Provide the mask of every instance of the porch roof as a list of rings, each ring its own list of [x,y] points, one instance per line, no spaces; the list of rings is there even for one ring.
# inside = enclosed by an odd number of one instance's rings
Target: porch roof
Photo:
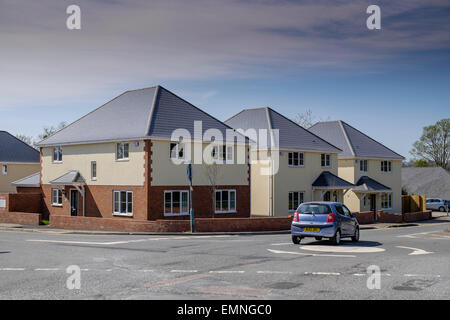
[[[355,192],[364,193],[373,193],[386,192],[391,191],[391,188],[386,186],[371,178],[367,176],[363,176],[356,182],[356,187],[355,187],[351,189]]]
[[[335,175],[328,171],[323,171],[319,176],[313,183],[312,185],[314,189],[349,189],[355,186],[355,185]]]
[[[69,185],[67,186],[76,185],[83,185],[85,184],[85,180],[78,170],[72,170],[57,178],[51,181],[50,182],[51,185],[60,185],[64,186]]]

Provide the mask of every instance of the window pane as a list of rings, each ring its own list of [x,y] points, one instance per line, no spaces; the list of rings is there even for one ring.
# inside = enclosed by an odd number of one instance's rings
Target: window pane
[[[298,200],[299,195],[298,192],[294,192],[293,195],[293,205],[294,209],[296,207],[298,207],[299,203],[299,198]]]
[[[188,206],[188,192],[182,192],[182,211],[183,213],[187,213],[189,209]]]
[[[288,155],[288,165],[293,165],[293,153],[290,152]]]
[[[123,159],[123,150],[121,144],[119,144],[121,143],[117,144],[117,159]]]
[[[133,204],[132,203],[132,192],[128,192],[127,195],[128,198],[127,199],[128,210],[127,211],[128,213],[132,213]]]
[[[120,194],[120,213],[126,213],[127,206],[126,205],[126,193],[125,191],[121,191]]]
[[[178,191],[176,191],[172,193],[173,212],[174,213],[180,213],[180,196],[180,192]]]
[[[129,145],[130,144],[126,143],[124,145],[124,158],[128,158],[129,156]]]
[[[229,196],[227,191],[223,191],[221,192],[222,194],[222,211],[228,211],[229,209],[229,204],[228,202]]]
[[[172,200],[171,202],[172,194],[170,192],[166,192],[165,195],[165,213],[171,213],[171,204]]]
[[[304,155],[303,153],[299,153],[299,165],[302,165],[300,166],[304,165]]]
[[[230,211],[235,211],[236,209],[236,195],[235,191],[230,191]]]
[[[294,210],[293,207],[294,206],[293,203],[293,193],[291,192],[289,192],[289,210]]]
[[[120,199],[119,197],[120,193],[116,191],[114,193],[114,212],[120,212]]]
[[[232,146],[228,146],[227,149],[227,153],[226,158],[228,161],[232,161],[233,159],[233,154],[234,148]]]
[[[300,203],[303,203],[304,201],[304,194],[302,191],[300,194]]]
[[[58,189],[57,191],[58,193],[58,204],[62,204],[62,191]]]
[[[216,191],[215,195],[216,201],[215,200],[216,204],[216,211],[221,211],[221,193],[220,191]]]
[[[298,166],[298,154],[297,152],[293,154],[293,162],[294,166]]]

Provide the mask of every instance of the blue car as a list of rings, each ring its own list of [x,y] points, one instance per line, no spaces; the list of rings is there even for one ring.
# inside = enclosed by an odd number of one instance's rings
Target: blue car
[[[349,237],[355,242],[359,241],[360,233],[359,228],[359,224],[356,218],[345,205],[339,202],[307,202],[300,205],[294,214],[293,220],[291,226],[291,230],[292,240],[294,244],[299,244],[304,237],[313,237],[317,240],[321,240],[328,237],[334,244],[339,245],[342,238]]]

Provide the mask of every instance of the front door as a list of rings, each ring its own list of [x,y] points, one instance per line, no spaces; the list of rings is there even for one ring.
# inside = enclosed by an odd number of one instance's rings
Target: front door
[[[78,203],[79,205],[78,196],[78,190],[72,190],[74,189],[70,190],[70,210],[71,216],[78,216]]]
[[[377,220],[376,207],[376,194],[371,194],[370,197],[370,211],[373,211],[374,213],[374,219]]]

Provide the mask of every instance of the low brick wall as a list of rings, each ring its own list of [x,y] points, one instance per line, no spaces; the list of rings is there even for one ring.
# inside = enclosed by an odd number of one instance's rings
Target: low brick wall
[[[403,214],[403,221],[406,222],[411,222],[416,221],[427,220],[432,218],[432,214],[430,210],[429,211],[415,212],[411,213],[407,213]]]
[[[185,232],[190,230],[190,220],[152,220],[154,221],[113,218],[77,217],[58,215],[50,215],[50,225],[56,228],[82,230],[126,231],[129,232]],[[238,232],[261,231],[269,231],[290,230],[291,217],[279,217],[275,218],[267,217],[262,218],[201,218],[195,219],[195,224],[196,232]]]
[[[360,225],[361,224],[368,224],[373,223],[375,222],[374,217],[374,212],[372,211],[367,211],[365,212],[356,212],[354,213]]]
[[[0,211],[0,223],[11,223],[25,225],[40,225],[40,224],[42,220],[42,214],[38,213],[34,213],[14,212],[8,212]]]
[[[385,223],[402,223],[403,221],[403,214],[401,213],[389,213],[384,211],[378,210],[377,213],[378,218],[378,222]]]

